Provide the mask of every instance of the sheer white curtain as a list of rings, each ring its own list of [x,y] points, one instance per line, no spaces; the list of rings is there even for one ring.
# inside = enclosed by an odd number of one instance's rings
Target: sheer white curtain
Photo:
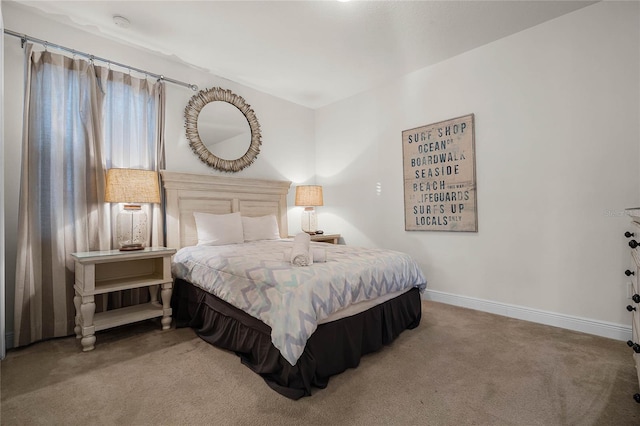
[[[103,202],[105,170],[112,167],[129,167],[155,169],[165,160],[158,155],[159,137],[157,113],[164,112],[158,92],[163,93],[162,84],[154,84],[79,60],[48,52],[35,52],[29,43],[25,50],[26,65],[22,166],[15,295],[14,342],[19,346],[46,338],[73,334],[74,320],[73,290],[75,266],[69,253],[112,248],[111,211],[117,208]],[[150,211],[151,222],[162,229],[157,207]],[[164,240],[158,239],[151,244],[161,245]],[[163,233],[154,232],[156,238]]]
[[[128,168],[154,170],[164,167],[164,134],[158,123],[164,124],[164,120],[159,118],[164,115],[164,84],[134,77],[129,74],[105,68],[98,68],[99,82],[105,93],[102,121],[103,125],[105,162],[106,168]],[[142,208],[149,217],[146,246],[159,246],[164,245],[161,209],[159,205],[143,204]],[[149,295],[145,289],[134,289],[111,294],[107,304],[110,309],[148,301]],[[111,204],[111,229],[115,229],[117,213],[122,208],[120,204]],[[112,247],[118,247],[114,232],[112,232]]]
[[[99,72],[100,82],[105,91],[103,123],[104,129],[104,149],[107,168],[131,168],[157,170],[164,167],[164,82],[151,82],[146,79],[140,79],[124,73],[100,67]],[[162,226],[160,205],[142,205],[150,219],[147,245],[163,245]],[[111,209],[113,220],[111,225],[115,227],[114,221],[120,206],[114,204]],[[117,248],[115,233],[111,244]]]

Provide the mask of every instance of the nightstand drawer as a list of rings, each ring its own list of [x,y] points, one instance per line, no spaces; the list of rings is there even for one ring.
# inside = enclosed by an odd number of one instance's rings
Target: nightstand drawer
[[[334,244],[339,244],[340,234],[317,234],[311,236],[311,241],[318,242],[322,242]]]
[[[339,244],[339,241],[341,237],[341,234],[312,234],[314,235],[310,235],[310,240],[314,242],[321,242],[335,244]],[[294,236],[289,236],[289,238],[294,238]]]

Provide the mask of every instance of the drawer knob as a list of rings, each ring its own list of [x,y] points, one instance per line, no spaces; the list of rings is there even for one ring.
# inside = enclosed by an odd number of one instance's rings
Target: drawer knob
[[[633,240],[632,240],[628,243],[631,248],[634,249],[640,245],[637,241]]]
[[[636,275],[635,274],[635,272],[628,269],[624,272],[626,276]]]
[[[639,403],[640,403],[640,393],[635,393],[633,397],[636,402]]]
[[[640,345],[629,340],[628,342],[627,340],[627,345],[633,349],[635,353],[640,353]]]
[[[636,303],[640,303],[640,294],[635,294],[632,296],[632,300]]]
[[[632,233],[628,231],[624,233],[625,237],[629,238],[634,236],[634,233]]]
[[[626,309],[630,312],[638,310],[636,308],[630,305],[627,305]]]

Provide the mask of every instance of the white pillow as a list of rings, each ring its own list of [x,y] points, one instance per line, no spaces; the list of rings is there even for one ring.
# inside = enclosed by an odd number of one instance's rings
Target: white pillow
[[[243,235],[243,230],[241,216],[239,212],[227,214],[212,214],[208,213],[194,212],[198,241],[198,245],[220,245],[242,243],[244,242]]]
[[[271,240],[280,239],[279,227],[275,215],[266,215],[268,216],[254,217],[250,217],[242,216],[242,223],[244,235],[244,241]]]

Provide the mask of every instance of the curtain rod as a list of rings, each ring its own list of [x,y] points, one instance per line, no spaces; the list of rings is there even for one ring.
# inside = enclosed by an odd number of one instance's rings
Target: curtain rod
[[[79,51],[43,40],[23,34],[12,31],[8,29],[4,29],[4,33],[21,39],[21,45],[23,48],[26,41],[31,41],[45,46],[45,48],[50,47],[88,58],[92,61],[95,60],[120,67],[153,77],[157,79],[189,88],[194,91],[198,91],[198,86],[173,79],[124,64]]]

